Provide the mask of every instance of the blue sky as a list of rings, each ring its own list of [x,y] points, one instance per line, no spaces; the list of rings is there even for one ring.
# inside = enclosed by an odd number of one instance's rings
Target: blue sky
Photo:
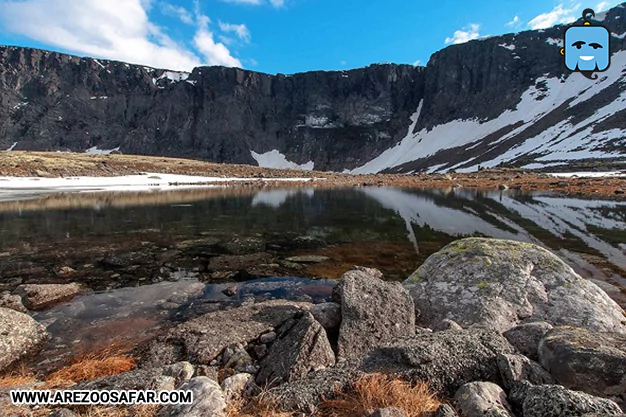
[[[360,67],[379,62],[426,64],[431,54],[453,43],[459,43],[480,37],[540,28],[573,21],[580,16],[584,8],[591,7],[598,12],[616,5],[621,1],[595,1],[584,3],[577,0],[463,0],[226,0],[0,0],[0,44],[38,47],[58,51],[179,70],[189,70],[198,65],[219,65],[236,66],[269,73],[292,73],[313,70],[333,70]]]

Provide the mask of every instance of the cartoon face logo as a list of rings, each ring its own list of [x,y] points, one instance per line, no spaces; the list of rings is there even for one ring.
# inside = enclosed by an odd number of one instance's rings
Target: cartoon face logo
[[[573,26],[568,28],[565,35],[564,47],[565,51],[564,53],[566,66],[569,70],[578,72],[587,71],[604,71],[610,66],[610,56],[609,45],[610,33],[604,26],[596,26],[586,25],[584,26]]]

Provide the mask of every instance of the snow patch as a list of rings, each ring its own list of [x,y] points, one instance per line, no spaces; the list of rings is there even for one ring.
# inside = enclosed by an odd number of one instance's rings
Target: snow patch
[[[273,150],[263,154],[259,154],[251,150],[251,154],[260,167],[268,168],[285,169],[308,170],[314,170],[314,162],[310,161],[305,164],[298,164],[287,160],[285,156],[277,150]]]
[[[560,47],[563,47],[563,39],[549,38],[546,41],[547,44]]]
[[[13,151],[17,145],[18,143],[19,142],[15,142],[7,149],[5,150],[8,151]]]
[[[14,106],[13,107],[14,110],[18,110],[28,105],[30,103],[27,101],[23,101]]]
[[[612,33],[612,36],[618,39],[621,39],[622,40],[626,38],[626,32],[623,33],[618,35],[619,34]]]
[[[511,45],[505,44],[499,44],[499,46],[511,51],[514,51],[516,48],[516,46],[512,44]]]
[[[93,146],[95,147],[90,148],[85,151],[85,153],[95,155],[108,155],[112,153],[112,152],[119,151],[120,147],[108,150],[102,150],[97,148],[97,146]]]

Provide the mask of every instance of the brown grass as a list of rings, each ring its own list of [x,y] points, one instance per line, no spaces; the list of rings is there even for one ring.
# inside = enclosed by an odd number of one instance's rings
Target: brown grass
[[[117,347],[113,346],[98,352],[92,352],[76,356],[68,362],[68,365],[50,374],[46,379],[48,383],[53,385],[57,383],[62,384],[70,382],[76,383],[119,374],[134,369],[136,365],[136,360]]]
[[[19,363],[11,368],[9,372],[1,376],[0,377],[0,389],[18,386],[30,383],[36,381],[36,377],[28,368],[24,363]]]
[[[428,412],[435,411],[441,403],[426,383],[419,383],[415,385],[395,377],[382,374],[372,374],[363,377],[355,382],[350,392],[342,393],[335,399],[325,400],[320,409],[320,415],[327,417],[362,417],[367,411],[390,407],[396,407],[403,411],[407,417],[423,417]]]
[[[230,401],[227,406],[227,417],[291,417],[295,414],[292,413],[281,411],[277,405],[263,394],[248,400],[242,399],[238,399]]]

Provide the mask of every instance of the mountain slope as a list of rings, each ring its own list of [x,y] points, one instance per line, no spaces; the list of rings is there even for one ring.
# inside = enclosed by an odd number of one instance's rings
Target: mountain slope
[[[197,158],[218,162],[246,163],[270,167],[349,171],[357,173],[465,170],[501,164],[534,167],[542,167],[582,160],[626,159],[626,56],[626,3],[596,17],[612,32],[612,67],[595,81],[566,71],[559,49],[565,26],[483,39],[449,47],[434,54],[426,67],[386,64],[347,71],[268,75],[245,70],[219,67],[202,67],[183,73],[17,47],[0,47],[0,149],[31,150],[65,150],[99,152],[115,149],[127,153]]]

